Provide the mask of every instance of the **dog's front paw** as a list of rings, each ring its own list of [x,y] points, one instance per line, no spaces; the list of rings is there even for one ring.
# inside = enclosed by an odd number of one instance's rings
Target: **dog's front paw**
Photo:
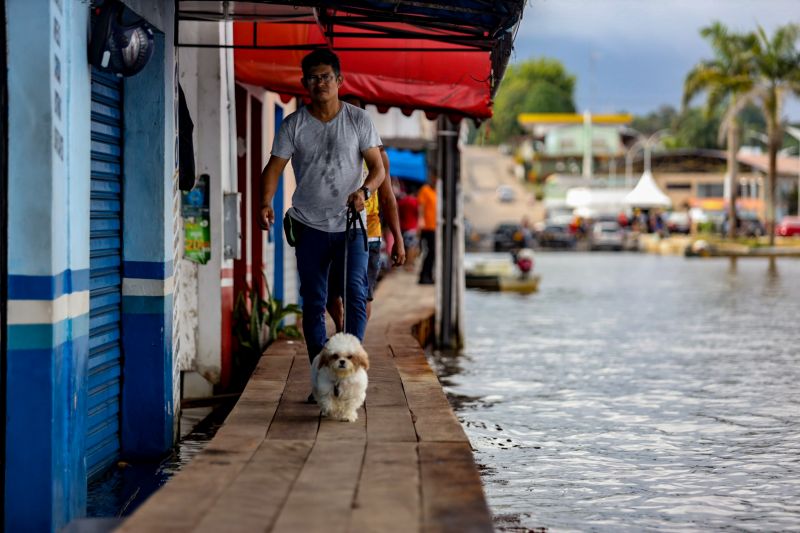
[[[355,412],[351,412],[353,413],[345,413],[343,417],[342,418],[343,421],[351,422],[355,422],[358,418],[358,414]]]

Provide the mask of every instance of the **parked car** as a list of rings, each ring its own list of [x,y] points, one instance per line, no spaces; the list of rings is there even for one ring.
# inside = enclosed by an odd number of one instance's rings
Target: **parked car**
[[[796,216],[786,216],[776,226],[775,231],[778,236],[793,236],[800,235],[800,217]]]
[[[737,231],[737,236],[746,237],[757,237],[767,234],[763,224],[755,213],[743,212],[739,212],[737,215],[738,224]],[[721,232],[724,236],[728,234],[728,218],[726,213],[722,224]]]
[[[689,234],[691,229],[691,219],[688,212],[674,211],[667,214],[665,222],[668,232],[672,234]]]
[[[623,249],[625,240],[625,233],[617,222],[605,222],[598,222],[593,225],[590,240],[591,238],[591,250],[608,249],[619,251]]]
[[[761,221],[755,213],[738,213],[739,224],[738,231],[739,235],[750,237],[759,237],[766,234],[766,229]]]
[[[508,185],[499,185],[496,191],[498,199],[501,202],[507,203],[515,201],[516,195],[514,189]]]
[[[541,247],[558,248],[573,248],[576,243],[575,235],[571,232],[569,226],[565,224],[547,224],[538,235],[538,242]]]
[[[527,235],[520,224],[510,223],[502,223],[496,227],[493,233],[493,247],[496,252],[510,251],[530,246],[530,235]]]

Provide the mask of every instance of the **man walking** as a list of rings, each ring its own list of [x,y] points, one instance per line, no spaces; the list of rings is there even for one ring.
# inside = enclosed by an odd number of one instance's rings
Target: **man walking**
[[[270,158],[261,175],[263,191],[261,221],[263,230],[272,227],[275,215],[272,205],[280,174],[291,158],[297,184],[285,222],[291,226],[295,245],[303,312],[303,328],[310,361],[318,354],[327,340],[325,317],[329,271],[334,264],[343,273],[345,245],[347,249],[346,296],[346,316],[345,331],[363,340],[366,327],[367,275],[367,255],[360,227],[354,239],[346,234],[347,206],[352,205],[361,213],[365,203],[379,187],[384,179],[384,169],[378,146],[382,144],[376,129],[365,111],[340,101],[337,94],[343,82],[338,58],[332,51],[321,49],[310,53],[302,61],[302,84],[308,92],[311,103],[286,117],[274,141]],[[368,173],[362,184],[362,161],[366,163]]]

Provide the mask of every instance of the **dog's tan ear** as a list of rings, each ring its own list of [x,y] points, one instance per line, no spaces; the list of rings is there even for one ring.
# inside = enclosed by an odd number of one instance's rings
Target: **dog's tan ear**
[[[328,365],[329,363],[331,353],[327,350],[328,349],[323,347],[323,348],[319,355],[319,361],[318,365],[320,369],[321,368]]]
[[[363,350],[353,355],[353,362],[356,367],[360,367],[365,370],[369,370],[369,359],[367,353]]]
[[[326,350],[323,351],[323,355],[320,362],[321,366],[330,366],[338,357],[336,353]]]

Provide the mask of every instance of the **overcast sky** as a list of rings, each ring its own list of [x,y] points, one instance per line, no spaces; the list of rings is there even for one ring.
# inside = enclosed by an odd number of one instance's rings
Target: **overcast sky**
[[[700,60],[712,57],[710,48],[698,31],[717,19],[737,31],[750,31],[760,24],[770,33],[778,26],[791,21],[800,24],[800,0],[528,0],[516,40],[512,63],[543,56],[559,59],[571,73],[577,76],[576,103],[580,112],[588,108],[597,113],[627,111],[637,114],[645,114],[666,103],[679,108],[684,78],[690,68]],[[792,122],[800,121],[800,102],[793,98],[787,105],[787,113]]]

